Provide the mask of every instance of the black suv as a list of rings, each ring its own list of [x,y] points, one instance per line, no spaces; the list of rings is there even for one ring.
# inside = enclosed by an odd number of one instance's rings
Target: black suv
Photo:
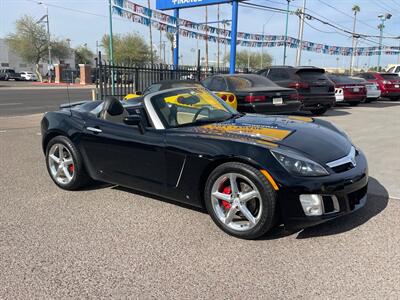
[[[325,73],[324,69],[313,67],[301,67],[279,66],[275,66],[261,70],[257,73],[268,78],[277,84],[283,87],[295,88],[298,92],[300,101],[303,101],[303,106],[302,110],[310,111],[316,115],[322,115],[335,104],[335,90],[333,82],[331,82]]]
[[[14,71],[16,70],[10,69],[0,69],[0,80],[15,80],[17,81],[22,80],[21,74]]]

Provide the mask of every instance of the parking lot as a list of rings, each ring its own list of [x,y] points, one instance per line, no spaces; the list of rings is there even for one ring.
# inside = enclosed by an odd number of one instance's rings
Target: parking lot
[[[400,298],[400,187],[398,180],[400,173],[400,102],[380,101],[355,107],[342,106],[330,111],[322,118],[333,122],[348,132],[354,142],[366,153],[370,168],[369,200],[366,206],[353,214],[323,225],[297,232],[290,232],[277,228],[261,240],[247,241],[230,237],[217,228],[206,213],[117,186],[97,186],[77,192],[67,192],[57,188],[48,176],[41,147],[41,139],[39,125],[41,114],[0,118],[0,252],[0,299],[35,298],[169,298],[173,299],[214,298],[272,298]]]

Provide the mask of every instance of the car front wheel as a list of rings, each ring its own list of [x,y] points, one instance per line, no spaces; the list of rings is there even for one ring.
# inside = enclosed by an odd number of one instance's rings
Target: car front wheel
[[[48,143],[46,150],[46,164],[48,172],[55,184],[61,188],[67,190],[75,190],[84,186],[90,182],[90,178],[87,173],[84,167],[82,158],[79,152],[71,141],[66,136],[57,136]]]
[[[323,108],[319,108],[310,110],[313,115],[322,115],[329,109],[325,107],[321,107]]]
[[[207,181],[205,189],[205,202],[208,212],[213,220],[222,230],[231,235],[239,238],[248,239],[256,239],[263,235],[274,225],[276,218],[276,208],[277,196],[275,191],[264,175],[257,169],[243,163],[229,162],[218,166],[210,175]]]

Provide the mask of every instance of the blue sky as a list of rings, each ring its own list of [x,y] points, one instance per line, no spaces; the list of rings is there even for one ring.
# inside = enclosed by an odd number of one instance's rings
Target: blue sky
[[[93,50],[96,50],[96,41],[101,39],[102,35],[108,32],[108,0],[42,0],[49,6],[50,26],[51,34],[63,38],[70,38],[73,47],[85,43]],[[380,34],[377,28],[379,22],[377,15],[388,11],[394,16],[385,23],[385,35],[400,36],[400,0],[307,0],[307,7],[310,14],[324,17],[347,29],[351,30],[353,21],[348,15],[352,14],[351,9],[354,4],[361,5],[361,11],[358,16],[357,32],[376,35]],[[265,23],[266,34],[284,35],[285,15],[268,11],[263,11],[245,7],[239,7],[239,30],[251,33],[261,33]],[[15,20],[25,14],[31,15],[39,19],[45,12],[45,8],[32,0],[0,0],[0,37],[4,37],[14,30]],[[351,46],[351,38],[337,33],[335,30],[316,21],[308,21],[314,28],[305,24],[304,39],[313,42],[342,46]],[[348,66],[350,58],[343,56],[333,56],[304,51],[302,64],[311,64],[325,67]],[[113,19],[114,33],[138,32],[148,39],[148,27],[125,20],[115,15]],[[181,37],[181,50],[184,64],[194,64],[194,58],[191,49],[196,48],[196,40]],[[198,22],[204,22],[204,7],[181,10],[181,17]],[[285,8],[286,0],[250,0],[249,2],[281,8]],[[298,24],[298,17],[292,14],[289,18],[289,35],[297,38]],[[268,48],[267,51],[274,57],[275,64],[282,64],[283,48]],[[359,57],[358,66],[377,65],[377,56],[371,57]],[[230,19],[231,11],[230,5],[224,3],[221,7],[221,18]],[[382,65],[397,62],[398,56],[382,56]],[[295,59],[295,49],[288,49],[287,64],[293,64]],[[209,10],[209,21],[216,20],[216,6],[211,6]],[[217,48],[216,44],[210,43],[210,60],[214,59]],[[384,40],[384,45],[399,46],[399,40]],[[302,0],[292,0],[291,6],[293,10],[302,5]],[[159,43],[159,32],[153,29],[154,43]],[[131,0],[142,5],[147,5],[147,1],[143,0]],[[204,54],[204,41],[200,41],[199,46]],[[151,0],[151,6],[155,8],[155,0]],[[261,51],[256,48],[248,48],[254,51]],[[361,42],[360,46],[369,46]],[[166,40],[164,34],[161,39]],[[167,60],[170,55],[167,51]],[[371,45],[377,44],[367,42]]]

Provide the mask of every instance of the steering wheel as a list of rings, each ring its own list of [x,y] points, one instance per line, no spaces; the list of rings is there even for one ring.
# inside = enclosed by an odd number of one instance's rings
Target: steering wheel
[[[209,114],[211,111],[211,110],[208,106],[204,106],[198,110],[195,114],[193,118],[192,122],[195,122],[200,114],[203,110],[208,110]]]

